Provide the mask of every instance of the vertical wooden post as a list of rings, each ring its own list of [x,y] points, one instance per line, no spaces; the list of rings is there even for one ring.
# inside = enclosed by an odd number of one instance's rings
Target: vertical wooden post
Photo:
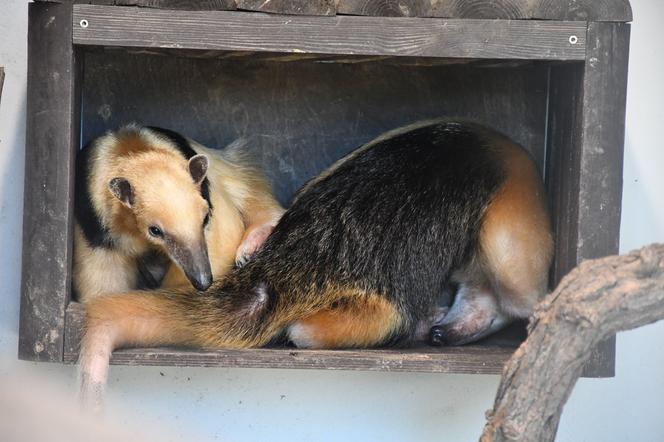
[[[71,240],[74,170],[73,164],[78,144],[78,106],[79,96],[76,85],[77,67],[72,41],[72,1],[66,1],[59,3],[33,3],[29,5],[26,167],[24,197],[22,296],[21,300],[19,354],[20,359],[44,361],[63,361],[64,314],[70,291],[72,248]]]
[[[1,99],[4,80],[5,75],[4,71],[4,67],[0,67],[0,97]]]
[[[591,22],[588,27],[587,42],[587,53],[583,79],[582,126],[580,156],[580,168],[577,247],[577,262],[619,253],[619,243],[622,195],[626,97],[630,31],[630,25],[625,23]],[[615,376],[615,336],[603,342],[594,350],[584,371],[584,375]]]
[[[587,34],[587,56],[584,64],[552,68],[550,95],[549,141],[548,146],[551,170],[548,180],[554,185],[552,206],[558,215],[555,230],[558,243],[553,278],[554,285],[572,268],[581,261],[618,253],[621,209],[625,109],[630,25],[623,23],[590,22]],[[615,363],[615,336],[603,343],[594,351],[583,376],[613,376]]]

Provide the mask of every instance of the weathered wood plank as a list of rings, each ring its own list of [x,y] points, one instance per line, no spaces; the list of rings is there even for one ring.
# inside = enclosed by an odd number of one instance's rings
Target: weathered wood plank
[[[457,18],[490,19],[530,19],[534,16],[535,4],[540,0],[502,0],[498,1],[492,0],[431,0],[430,16],[434,17]]]
[[[428,348],[402,350],[301,350],[288,348],[278,349],[214,350],[181,350],[170,348],[163,348],[120,350],[113,353],[110,363],[114,365],[141,365],[251,368],[278,368],[376,371],[419,372],[470,374],[500,374],[505,363],[513,353],[514,349],[495,347],[441,347],[441,351]],[[75,363],[78,357],[77,353],[65,353],[65,363]]]
[[[414,348],[402,349],[340,350],[303,350],[289,347],[236,350],[214,350],[210,349],[190,350],[167,348],[134,349],[114,351],[111,360],[111,364],[122,365],[192,366],[211,367],[282,368],[381,371],[390,371],[483,374],[499,374],[504,364],[514,352],[514,347],[503,347],[492,345],[477,345],[461,347],[433,347],[422,345]],[[67,310],[67,325],[64,362],[75,363],[78,357],[78,349],[83,320],[83,310],[79,304],[72,303]]]
[[[237,8],[242,10],[291,15],[331,16],[336,15],[336,9],[335,0],[237,0]]]
[[[549,117],[547,142],[546,180],[552,215],[555,244],[555,251],[552,272],[551,288],[557,286],[561,280],[577,263],[577,248],[579,189],[580,162],[579,141],[582,129],[580,115],[582,96],[583,64],[567,64],[551,67],[549,95]]]
[[[581,128],[580,165],[577,252],[577,262],[619,253],[625,126],[625,118],[630,25],[619,23],[590,23],[588,33],[588,52],[583,75]],[[615,337],[600,345],[593,354],[587,371],[610,375],[614,375],[615,353]]]
[[[313,15],[334,15],[335,3],[339,14],[378,16],[431,17],[479,19],[508,19],[519,20],[536,19],[566,21],[629,22],[633,19],[632,9],[628,0],[317,0],[310,2],[303,0],[274,0],[266,2],[262,0],[237,0],[250,5],[247,10],[260,10],[264,12],[305,14],[305,10],[311,8]],[[167,9],[210,10],[233,10],[234,0],[75,0],[73,2],[101,5],[131,5]],[[320,13],[322,3],[329,3],[331,11],[325,14]],[[50,2],[61,3],[73,0],[35,0],[39,2]],[[310,7],[307,3],[318,3],[318,6]],[[278,7],[268,3],[283,4]]]
[[[502,19],[531,19],[591,21],[628,22],[632,20],[632,11],[628,0],[432,0],[430,14],[434,17]]]
[[[72,241],[73,162],[78,143],[78,92],[76,86],[77,66],[71,41],[72,11],[70,4],[34,3],[29,5],[27,123],[23,242],[22,281],[19,344],[20,359],[47,361],[63,361],[64,309],[69,298],[72,254]]]
[[[622,173],[629,31],[629,24],[591,23],[589,27],[588,56],[585,64],[571,67],[557,67],[552,70],[549,149],[552,190],[557,247],[554,268],[556,282],[578,263],[584,260],[618,253],[622,186]],[[585,376],[613,376],[615,359],[615,339],[609,339],[594,352],[584,372]]]
[[[572,60],[585,59],[585,23],[577,22],[450,20],[441,19],[356,17],[347,16],[325,17],[286,16],[219,11],[201,12],[164,11],[153,9],[127,9],[121,7],[74,5],[74,43],[80,45],[176,48],[303,53],[411,56],[511,59]],[[576,36],[574,43],[569,42],[572,35]]]
[[[174,57],[182,57],[192,59],[205,59],[228,60],[232,59],[242,62],[250,61],[251,63],[268,62],[290,63],[294,64],[305,61],[328,64],[369,64],[377,62],[383,62],[387,65],[396,66],[413,66],[418,67],[431,66],[456,66],[460,65],[471,66],[478,68],[493,68],[499,66],[503,68],[518,68],[531,65],[537,61],[529,60],[502,60],[498,61],[490,59],[463,59],[420,57],[370,56],[323,54],[309,54],[239,51],[192,50],[182,49],[145,48],[123,48],[123,52],[130,54],[156,55]],[[87,52],[96,50],[88,47]]]
[[[236,0],[74,0],[75,3],[82,4],[102,5],[123,6],[132,6],[161,9],[178,10],[203,11],[208,10],[236,10]]]
[[[431,12],[432,0],[338,0],[337,13],[341,14],[371,16],[411,17],[427,17],[431,16]]]
[[[536,0],[532,13],[532,18],[536,19],[557,20],[577,20],[597,22],[629,22],[633,20],[632,8],[628,0]]]
[[[578,261],[618,253],[622,194],[622,172],[625,128],[625,112],[630,26],[625,24],[591,23],[589,27],[588,55],[584,70],[582,111],[580,156],[579,209],[579,228],[577,242]]]

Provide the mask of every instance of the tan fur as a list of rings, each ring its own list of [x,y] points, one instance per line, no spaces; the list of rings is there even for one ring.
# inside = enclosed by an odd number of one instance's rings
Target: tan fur
[[[152,241],[146,233],[149,226],[156,225],[186,244],[200,242],[201,225],[209,207],[200,194],[200,186],[192,180],[188,170],[188,162],[170,142],[161,138],[150,130],[129,126],[102,138],[92,161],[90,192],[93,206],[115,239],[117,250],[92,248],[85,241],[80,231],[75,237],[75,253],[74,284],[81,300],[85,302],[101,294],[135,289],[136,258],[152,249],[161,247],[157,241]],[[263,243],[255,241],[243,248],[242,242],[253,230],[262,229],[269,233],[284,211],[274,198],[268,183],[254,168],[247,166],[237,154],[229,161],[219,152],[190,141],[194,150],[207,156],[209,160],[207,176],[213,213],[205,234],[213,278],[218,279],[231,269],[240,252],[251,254]],[[122,177],[128,180],[136,194],[136,204],[129,209],[108,190],[109,182],[116,177]],[[189,282],[180,268],[173,264],[162,281],[164,287],[190,286]],[[116,282],[110,282],[106,274],[115,274]]]
[[[221,214],[229,214],[234,211],[239,217],[232,216],[225,221],[224,226],[209,233],[209,250],[211,261],[213,253],[219,261],[219,276],[225,273],[232,265],[234,260],[239,261],[243,253],[252,254],[260,244],[253,244],[253,247],[241,247],[250,235],[256,230],[265,229],[269,234],[283,214],[284,210],[274,197],[270,186],[264,177],[253,168],[244,165],[246,161],[234,151],[230,152],[234,163],[225,160],[212,162],[208,171],[208,177],[211,187],[210,192],[213,205],[218,204],[223,205]],[[207,148],[197,143],[190,141],[194,150],[199,153],[203,153],[210,157],[219,156],[218,152]],[[234,246],[226,245],[231,243],[235,242]],[[231,248],[233,260],[230,259]],[[217,277],[213,266],[213,274]]]
[[[117,347],[130,345],[134,342],[140,342],[144,345],[157,345],[165,343],[196,343],[191,339],[186,339],[187,329],[168,313],[170,306],[164,302],[155,303],[153,298],[139,292],[132,292],[121,297],[107,296],[99,296],[92,299],[86,304],[87,312],[86,331],[80,347],[81,351],[80,365],[81,403],[95,412],[102,410],[103,396],[108,374],[108,363],[112,350]]]
[[[299,348],[337,348],[368,347],[384,341],[390,334],[400,326],[401,318],[394,305],[382,297],[374,295],[359,294],[355,296],[343,298],[330,308],[321,311],[308,316],[289,327],[289,337]]]
[[[480,252],[468,266],[454,274],[455,281],[466,286],[467,299],[484,298],[492,293],[496,302],[486,302],[482,315],[492,314],[496,317],[502,316],[524,318],[531,314],[535,304],[546,294],[548,273],[553,253],[553,243],[545,193],[542,182],[532,160],[526,151],[512,142],[506,141],[498,146],[505,167],[506,179],[493,198],[484,215],[480,232]],[[466,311],[468,323],[479,320]],[[451,314],[450,319],[456,316]]]
[[[546,292],[548,272],[553,254],[553,243],[545,193],[542,182],[533,162],[525,151],[512,143],[505,143],[503,147],[507,176],[506,181],[494,197],[485,215],[480,234],[480,245],[490,281],[497,292],[500,305],[507,314],[522,317],[529,315],[535,305]]]
[[[162,302],[158,303],[154,302],[154,298],[130,292],[123,298],[104,296],[100,297],[93,303],[88,304],[87,308],[88,326],[90,331],[95,328],[104,329],[109,318],[113,318],[117,325],[112,330],[112,339],[118,346],[127,346],[139,341],[144,342],[148,345],[158,345],[165,342],[173,342],[183,344],[193,340],[187,330],[187,323],[178,321],[174,316],[169,315],[170,307],[167,303]],[[124,302],[129,299],[133,299],[132,303]]]
[[[105,250],[96,250],[89,247],[82,235],[79,226],[75,226],[75,243],[77,248],[74,257],[73,269],[74,273],[73,277],[77,290],[81,294],[97,294],[107,292],[122,292],[130,290],[136,285],[135,263],[132,259],[114,252]],[[126,278],[118,277],[118,271]]]

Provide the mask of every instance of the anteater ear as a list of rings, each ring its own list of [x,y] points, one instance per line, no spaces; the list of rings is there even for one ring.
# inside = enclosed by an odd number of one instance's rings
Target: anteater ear
[[[208,168],[209,162],[208,157],[203,154],[199,154],[192,157],[189,161],[189,172],[195,183],[200,184],[206,176]]]
[[[131,208],[134,202],[134,196],[132,188],[129,182],[126,178],[120,177],[116,177],[111,179],[108,185],[109,189],[114,196],[123,203],[127,207]]]

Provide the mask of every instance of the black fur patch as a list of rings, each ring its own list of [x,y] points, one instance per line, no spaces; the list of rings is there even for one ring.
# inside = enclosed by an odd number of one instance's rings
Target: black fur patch
[[[174,131],[162,128],[151,126],[147,126],[147,128],[171,141],[184,157],[188,160],[198,154],[191,146],[185,137]],[[210,199],[209,188],[209,181],[207,177],[201,182],[201,196],[207,201],[211,212],[213,207]]]
[[[167,272],[171,263],[171,261],[169,257],[157,250],[151,250],[138,257],[136,260],[137,268],[137,284],[136,289],[141,290],[150,290],[158,288]]]
[[[75,218],[82,230],[83,235],[90,246],[96,248],[113,248],[112,239],[107,228],[101,222],[92,203],[89,187],[90,170],[92,166],[91,161],[91,154],[95,148],[95,141],[92,141],[79,151],[76,160],[75,199]]]
[[[301,193],[280,221],[252,263],[234,272],[246,275],[246,281],[264,281],[287,304],[312,304],[311,289],[324,297],[327,287],[356,288],[385,296],[398,308],[405,321],[404,327],[384,342],[394,344],[411,338],[418,319],[425,317],[441,292],[449,282],[452,272],[467,263],[476,249],[482,217],[493,195],[505,179],[504,169],[493,146],[500,135],[473,124],[448,122],[439,122],[390,137],[367,148]],[[222,291],[231,294],[233,287],[222,287]]]

